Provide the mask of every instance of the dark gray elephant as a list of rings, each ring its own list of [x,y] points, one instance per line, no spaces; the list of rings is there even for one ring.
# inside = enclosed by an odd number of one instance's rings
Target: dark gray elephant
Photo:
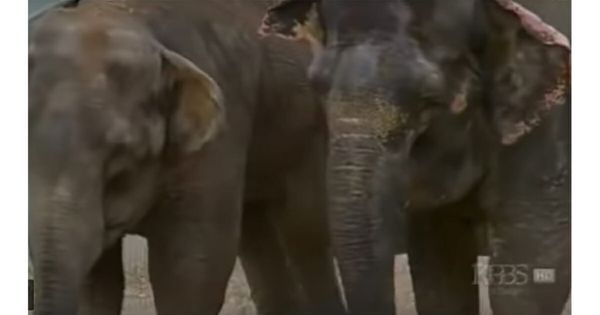
[[[36,315],[120,314],[124,284],[121,259],[121,239],[125,233],[138,233],[148,238],[150,274],[158,314],[218,314],[227,282],[239,252],[260,314],[342,314],[343,310],[336,284],[328,239],[325,205],[326,122],[323,110],[307,82],[305,69],[311,58],[307,48],[281,40],[259,41],[254,30],[267,6],[257,1],[196,1],[91,0],[77,1],[39,16],[31,27],[29,52],[29,234],[36,281]]]
[[[401,214],[407,214],[406,235],[410,266],[418,314],[478,314],[478,292],[475,280],[479,235],[486,234],[491,258],[488,276],[493,314],[559,315],[570,292],[570,51],[568,39],[513,1],[505,0],[390,0],[368,1],[318,0],[285,0],[269,9],[260,29],[261,34],[276,34],[292,40],[308,41],[315,55],[309,73],[312,83],[326,99],[330,132],[329,183],[332,233],[350,314],[393,314],[393,270],[394,238],[405,232],[397,230],[396,222]],[[539,9],[551,4],[538,1]]]

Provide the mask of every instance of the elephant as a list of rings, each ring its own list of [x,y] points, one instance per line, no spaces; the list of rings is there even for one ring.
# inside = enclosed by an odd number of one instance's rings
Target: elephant
[[[333,247],[339,266],[349,313],[353,315],[394,314],[393,283],[393,264],[396,239],[405,237],[418,314],[479,314],[477,275],[483,274],[489,287],[493,314],[559,315],[570,293],[570,127],[570,43],[565,36],[522,5],[509,0],[390,0],[368,1],[318,0],[284,0],[269,8],[258,31],[265,37],[272,36],[305,43],[312,48],[313,60],[307,71],[313,86],[325,102],[330,137],[327,177],[330,220]],[[476,264],[481,244],[485,244],[491,258],[487,271]],[[535,12],[553,4],[537,1]],[[404,226],[397,224],[401,216],[407,216]]]
[[[256,1],[76,0],[43,13],[32,22],[29,45],[29,242],[35,277],[35,315],[120,314],[124,288],[121,240],[125,234],[138,234],[148,239],[150,279],[158,314],[219,314],[226,286],[238,254],[241,260],[260,315],[320,314],[344,314],[337,283],[328,234],[325,173],[327,144],[326,118],[322,104],[309,85],[305,70],[310,61],[310,51],[304,46],[278,39],[260,40],[255,30],[268,4]]]

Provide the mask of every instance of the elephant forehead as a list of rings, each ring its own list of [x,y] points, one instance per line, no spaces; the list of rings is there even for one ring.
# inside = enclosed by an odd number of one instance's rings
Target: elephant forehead
[[[30,44],[30,53],[37,54],[48,54],[65,58],[75,61],[84,61],[87,67],[95,68],[112,61],[121,61],[125,63],[132,63],[139,62],[149,55],[153,48],[147,34],[139,27],[125,19],[102,17],[93,17],[82,15],[67,18],[62,16],[50,17],[38,24],[32,36],[32,40]]]

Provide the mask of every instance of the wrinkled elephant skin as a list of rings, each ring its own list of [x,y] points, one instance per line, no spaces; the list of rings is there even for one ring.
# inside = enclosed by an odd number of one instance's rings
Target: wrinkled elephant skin
[[[310,88],[305,72],[311,52],[303,46],[276,39],[260,41],[254,30],[266,7],[258,1],[117,1],[81,0],[47,11],[32,22],[29,49],[29,158],[30,244],[36,283],[36,315],[120,314],[123,291],[121,239],[126,233],[140,234],[148,239],[150,276],[158,314],[218,314],[236,255],[240,255],[260,314],[343,314],[343,310],[336,283],[329,245],[325,206],[326,120],[322,107]]]
[[[418,313],[422,315],[478,314],[478,290],[473,275],[483,271],[474,267],[482,243],[491,256],[488,277],[492,309],[495,315],[559,315],[570,292],[570,50],[568,38],[548,24],[565,26],[565,21],[545,21],[512,0],[410,1],[406,0],[354,1],[324,0],[284,0],[268,9],[258,32],[263,35],[274,34],[284,38],[308,43],[314,54],[308,72],[313,85],[326,102],[330,132],[328,181],[330,214],[334,248],[340,267],[349,313],[353,315],[389,315],[394,313],[392,270],[397,235],[405,236]],[[535,1],[531,10],[555,18],[568,19],[568,11],[557,15],[550,12],[551,1]],[[538,283],[534,277],[537,267],[554,276],[551,283]],[[404,214],[407,220],[404,227],[397,223]]]

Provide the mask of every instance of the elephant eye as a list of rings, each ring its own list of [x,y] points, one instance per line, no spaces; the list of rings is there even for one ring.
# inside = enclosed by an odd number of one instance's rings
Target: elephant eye
[[[111,161],[108,165],[106,172],[106,176],[107,180],[106,185],[106,189],[110,191],[122,191],[126,189],[131,185],[131,181],[133,172],[134,172],[133,165],[129,160],[122,158],[116,158]]]
[[[113,147],[113,148],[106,162],[104,172],[106,178],[112,183],[118,182],[122,182],[124,178],[128,178],[128,174],[132,173],[136,168],[136,163],[137,159],[130,148],[122,144],[121,144]]]
[[[120,154],[116,154],[109,162],[107,165],[106,174],[109,178],[114,178],[120,174],[125,172],[132,166],[132,162],[128,159],[126,155]]]
[[[123,84],[129,82],[133,79],[131,70],[127,65],[117,62],[109,64],[107,71],[108,76],[113,80],[118,83],[119,86],[123,87]]]
[[[447,97],[443,88],[435,88],[426,84],[424,84],[420,87],[420,91],[418,92],[418,96],[422,101],[423,105],[431,106],[432,105],[442,105],[447,102]]]

